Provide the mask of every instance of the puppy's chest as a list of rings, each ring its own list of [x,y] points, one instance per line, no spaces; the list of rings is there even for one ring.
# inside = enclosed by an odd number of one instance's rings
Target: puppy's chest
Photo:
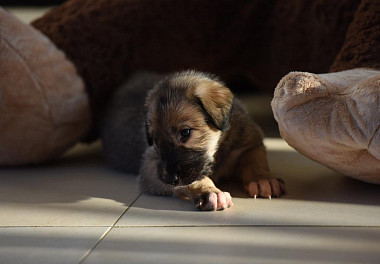
[[[239,172],[238,170],[240,157],[250,148],[248,147],[242,148],[224,147],[220,147],[215,156],[215,163],[213,173],[211,177],[215,180],[218,180],[222,178],[229,178],[234,176],[238,176]]]

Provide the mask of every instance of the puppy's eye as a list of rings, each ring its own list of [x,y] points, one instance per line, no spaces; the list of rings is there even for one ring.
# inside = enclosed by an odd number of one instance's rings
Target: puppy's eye
[[[186,137],[190,136],[191,132],[191,130],[189,129],[184,129],[180,131],[180,133],[182,138],[186,138]]]

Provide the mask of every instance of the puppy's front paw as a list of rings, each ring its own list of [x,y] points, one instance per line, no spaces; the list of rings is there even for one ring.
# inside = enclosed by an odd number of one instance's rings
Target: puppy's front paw
[[[277,197],[277,198],[286,193],[285,182],[281,179],[260,179],[262,180],[255,181],[251,181],[245,188],[249,195],[254,198],[259,197],[267,198],[271,199],[273,197]]]
[[[203,194],[202,195],[194,200],[194,205],[195,205],[197,209],[204,211],[224,210],[225,209],[230,207],[233,205],[231,195],[227,192],[220,192],[218,193],[213,192],[209,193]]]

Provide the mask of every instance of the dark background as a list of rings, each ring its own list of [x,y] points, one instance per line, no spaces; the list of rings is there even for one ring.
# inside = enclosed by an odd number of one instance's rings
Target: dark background
[[[0,6],[41,6],[54,5],[58,5],[66,1],[64,0],[1,0],[0,2]]]

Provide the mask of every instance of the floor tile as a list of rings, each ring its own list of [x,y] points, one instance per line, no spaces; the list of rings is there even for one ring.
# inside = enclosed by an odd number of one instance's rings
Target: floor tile
[[[106,232],[107,228],[97,227],[89,227],[85,228],[73,227],[40,227],[36,228],[28,227],[19,228],[0,228],[0,263],[9,264],[39,264],[43,263],[66,264],[78,264],[83,257],[97,242],[102,236]]]
[[[239,184],[228,185],[221,189],[230,191],[233,197],[234,206],[224,211],[218,212],[200,212],[195,210],[190,202],[175,198],[143,195],[138,199],[117,224],[117,226],[178,226],[229,225],[298,225],[353,226],[380,226],[380,186],[365,183],[345,177],[334,172],[329,169],[310,160],[288,147],[285,142],[279,139],[270,139],[265,141],[269,150],[269,160],[273,175],[284,179],[287,185],[288,194],[279,199],[256,199],[248,198]]]
[[[12,7],[10,8],[6,7],[6,9],[17,17],[22,21],[25,23],[29,23],[37,18],[41,17],[42,15],[51,9],[51,7],[25,7]]]
[[[200,212],[195,210],[189,202],[173,198],[165,197],[142,196],[127,212],[122,219],[118,221],[117,226],[209,226],[232,225],[256,225],[299,226],[321,225],[328,226],[380,226],[380,207],[350,204],[345,204],[325,202],[306,201],[302,201],[283,199],[264,200],[260,199],[255,200],[248,198],[234,198],[234,206],[226,210],[218,212]]]
[[[274,177],[278,178],[282,178],[286,181],[288,194],[285,198],[293,200],[312,201],[335,203],[380,206],[380,185],[369,184],[352,178],[341,175],[324,166],[305,157],[287,145],[285,141],[279,138],[267,138],[265,142],[268,149],[268,156],[270,168]]]
[[[360,263],[378,263],[380,256],[380,228],[374,228],[290,227],[181,227],[158,227],[132,228],[114,228],[88,257],[83,263],[88,264],[102,263],[115,264],[122,263],[147,264],[152,263],[156,264],[199,263],[237,264],[250,263]]]
[[[26,168],[0,169],[0,226],[108,226],[113,224],[135,199],[139,194],[136,185],[136,176],[128,175],[114,171],[107,167],[101,154],[99,143],[91,147],[79,146],[72,150],[61,159],[49,164]]]

